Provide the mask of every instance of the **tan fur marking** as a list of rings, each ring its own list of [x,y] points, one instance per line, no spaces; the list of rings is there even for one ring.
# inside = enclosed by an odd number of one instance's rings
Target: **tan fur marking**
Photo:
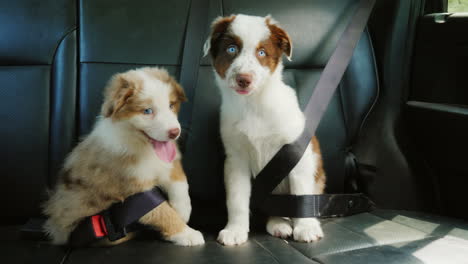
[[[85,188],[86,186],[82,179],[80,178],[74,177],[69,169],[63,169],[59,179],[61,180],[65,187],[65,188],[69,189],[76,188]]]
[[[130,178],[123,174],[127,168],[135,165],[139,157],[133,156],[112,154],[107,152],[103,152],[98,143],[92,140],[85,140],[75,148],[69,158],[73,161],[62,171],[66,172],[61,174],[58,184],[52,196],[43,206],[44,212],[49,218],[50,223],[63,230],[63,232],[70,232],[83,217],[95,214],[107,208],[113,203],[122,201],[127,197],[135,193],[150,189],[157,184],[155,181],[140,181],[136,178]]]
[[[129,118],[134,115],[141,113],[135,111],[143,107],[143,103],[147,104],[152,102],[141,102],[135,99],[142,88],[143,82],[139,76],[134,72],[129,72],[118,74],[112,77],[105,89],[104,97],[104,101],[101,112],[104,117],[112,117],[113,120],[120,120]],[[136,105],[140,105],[140,108],[136,109]]]
[[[166,202],[164,202],[144,216],[140,220],[141,223],[152,226],[156,228],[161,232],[163,236],[168,237],[181,232],[186,228],[186,224],[184,222],[173,208]]]
[[[185,174],[180,160],[176,160],[173,164],[173,168],[171,172],[171,179],[175,181],[186,181],[186,176]]]
[[[173,110],[176,114],[180,111],[181,103],[187,101],[187,99],[185,93],[183,89],[180,85],[173,77],[169,75],[167,71],[155,68],[146,67],[146,68],[141,69],[146,72],[151,76],[157,79],[170,85],[172,88],[170,96],[170,103],[174,105]]]
[[[311,141],[311,145],[313,152],[317,154],[318,155],[318,159],[317,172],[315,175],[315,181],[318,186],[318,190],[322,193],[324,192],[326,180],[326,176],[325,172],[323,168],[323,162],[319,142],[316,136],[314,136]]]

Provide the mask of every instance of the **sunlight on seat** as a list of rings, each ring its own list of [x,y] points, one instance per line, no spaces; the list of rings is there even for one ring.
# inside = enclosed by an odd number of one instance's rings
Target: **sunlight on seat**
[[[363,230],[365,234],[376,241],[381,244],[398,243],[398,242],[421,239],[426,237],[426,233],[392,221],[385,220],[374,224],[370,226]]]
[[[413,254],[414,257],[416,257],[425,263],[436,264],[464,264],[468,263],[468,241],[466,240],[450,236],[446,236],[428,244],[420,249],[416,250]]]
[[[413,227],[419,230],[423,231],[427,233],[432,233],[436,228],[440,226],[440,224],[438,224],[430,222],[404,216],[400,215],[397,216],[392,218],[392,221],[408,226]]]

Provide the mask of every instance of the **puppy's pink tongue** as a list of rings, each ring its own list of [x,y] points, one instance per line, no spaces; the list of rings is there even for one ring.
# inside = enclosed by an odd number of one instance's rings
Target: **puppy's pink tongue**
[[[174,142],[170,141],[165,142],[161,141],[152,140],[153,146],[156,153],[159,158],[164,161],[169,163],[173,161],[175,159],[176,153],[176,147]]]

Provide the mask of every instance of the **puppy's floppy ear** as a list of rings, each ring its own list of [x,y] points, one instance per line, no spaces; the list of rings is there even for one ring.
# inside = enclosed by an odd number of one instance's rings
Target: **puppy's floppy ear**
[[[171,103],[175,103],[175,108],[172,109],[177,113],[178,113],[181,107],[181,103],[187,101],[187,98],[183,89],[179,83],[173,78],[169,76],[168,82],[172,88],[171,94],[170,97]]]
[[[110,117],[116,113],[124,106],[128,99],[134,95],[136,90],[136,84],[128,74],[124,73],[120,73],[113,76],[108,83],[105,91],[104,98],[104,102],[101,111],[101,115],[105,117]]]
[[[280,27],[274,19],[269,15],[265,18],[268,26],[270,30],[272,39],[280,50],[286,55],[288,60],[291,61],[292,53],[292,48],[293,48],[291,39],[286,31]]]
[[[174,92],[176,95],[178,101],[181,102],[186,102],[187,100],[187,98],[183,89],[180,84],[171,77],[170,79],[171,79],[170,83],[174,90]]]

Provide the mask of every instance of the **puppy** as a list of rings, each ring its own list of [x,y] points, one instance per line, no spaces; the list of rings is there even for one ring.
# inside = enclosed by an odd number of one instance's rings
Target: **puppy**
[[[54,244],[66,244],[70,234],[82,219],[100,212],[114,203],[124,201],[128,196],[160,186],[167,194],[169,203],[165,202],[142,217],[139,222],[159,230],[165,239],[179,245],[189,246],[203,244],[204,240],[202,234],[186,225],[190,217],[191,209],[187,180],[181,165],[181,156],[175,142],[180,133],[180,125],[176,117],[182,101],[186,101],[184,92],[177,82],[164,69],[154,68],[143,68],[114,75],[106,88],[100,117],[91,133],[76,147],[66,160],[58,182],[49,199],[44,206],[44,213],[49,217],[44,227]]]
[[[210,36],[204,46],[204,53],[211,55],[216,81],[222,95],[221,116],[221,134],[226,153],[225,168],[225,182],[227,197],[228,221],[226,227],[219,233],[218,241],[225,245],[236,245],[244,243],[248,239],[249,225],[249,203],[251,188],[251,176],[257,175],[282,145],[295,141],[302,134],[305,124],[305,118],[299,106],[295,91],[282,81],[282,55],[285,54],[290,60],[292,52],[292,42],[288,35],[270,16],[264,17],[241,15],[234,15],[229,17],[219,17],[212,23]],[[314,137],[300,162],[283,182],[273,192],[277,194],[286,194],[303,195],[324,193],[325,179],[318,140]],[[267,231],[273,236],[285,238],[292,235],[295,241],[308,242],[315,241],[324,236],[319,221],[314,218],[289,219],[277,217],[270,217],[266,227]]]

